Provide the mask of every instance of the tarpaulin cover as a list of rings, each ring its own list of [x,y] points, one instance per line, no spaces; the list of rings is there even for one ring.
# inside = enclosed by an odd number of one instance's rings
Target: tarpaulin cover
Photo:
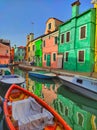
[[[26,99],[18,101],[12,103],[12,115],[14,119],[18,121],[19,129],[20,130],[43,130],[44,127],[48,125],[52,125],[54,123],[53,120],[53,116],[50,112],[45,109],[39,104],[31,97],[27,98],[29,99]]]

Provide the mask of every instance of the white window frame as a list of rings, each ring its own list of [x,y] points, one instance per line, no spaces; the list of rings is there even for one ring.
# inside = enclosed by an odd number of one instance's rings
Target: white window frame
[[[80,25],[79,32],[79,40],[83,40],[86,39],[87,35],[87,25],[82,25],[81,27]],[[81,34],[81,28],[85,26],[86,27],[85,38],[80,38]]]
[[[80,63],[85,63],[85,50],[78,50],[77,53],[77,62]],[[79,51],[84,51],[84,61],[83,62],[79,61]]]
[[[63,32],[60,36],[60,43],[62,44],[64,44],[65,40],[65,34],[64,37],[64,42],[63,43],[61,42],[61,38],[64,33]]]
[[[71,36],[71,32],[70,31],[67,31],[66,33],[65,31],[65,43],[68,43],[69,43],[71,39],[70,37],[68,42],[66,40],[67,36],[66,38],[68,32],[69,32],[70,32],[70,34]]]
[[[66,53],[68,53],[69,56],[69,51],[67,51],[65,52],[64,53],[64,62],[69,62],[67,61],[66,60]]]

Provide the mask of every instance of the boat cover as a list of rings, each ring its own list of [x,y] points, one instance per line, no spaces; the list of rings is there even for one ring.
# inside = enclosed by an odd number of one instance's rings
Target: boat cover
[[[30,98],[18,101],[12,103],[12,115],[15,120],[18,121],[19,129],[20,130],[43,130],[45,126],[50,125],[52,125],[54,123],[53,120],[53,115],[48,111],[36,102],[35,99],[31,98],[33,97],[28,97]]]

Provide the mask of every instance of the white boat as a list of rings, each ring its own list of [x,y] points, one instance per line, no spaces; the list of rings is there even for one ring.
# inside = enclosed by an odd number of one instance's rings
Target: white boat
[[[89,98],[96,100],[97,100],[97,79],[84,76],[74,75],[76,76],[69,75],[65,75],[63,76],[58,76],[61,82],[66,86],[78,92],[79,93],[83,94],[83,95],[88,97]]]
[[[10,84],[21,84],[25,82],[25,79],[22,77],[16,74],[12,74],[10,75],[6,75],[0,76],[0,81],[1,83]]]

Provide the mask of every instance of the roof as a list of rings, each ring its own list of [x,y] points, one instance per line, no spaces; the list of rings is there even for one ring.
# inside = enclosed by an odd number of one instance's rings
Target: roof
[[[49,19],[54,19],[58,21],[63,23],[64,22],[56,18],[52,17],[51,17],[45,22],[47,23]]]
[[[25,49],[25,46],[20,46],[17,48]]]

